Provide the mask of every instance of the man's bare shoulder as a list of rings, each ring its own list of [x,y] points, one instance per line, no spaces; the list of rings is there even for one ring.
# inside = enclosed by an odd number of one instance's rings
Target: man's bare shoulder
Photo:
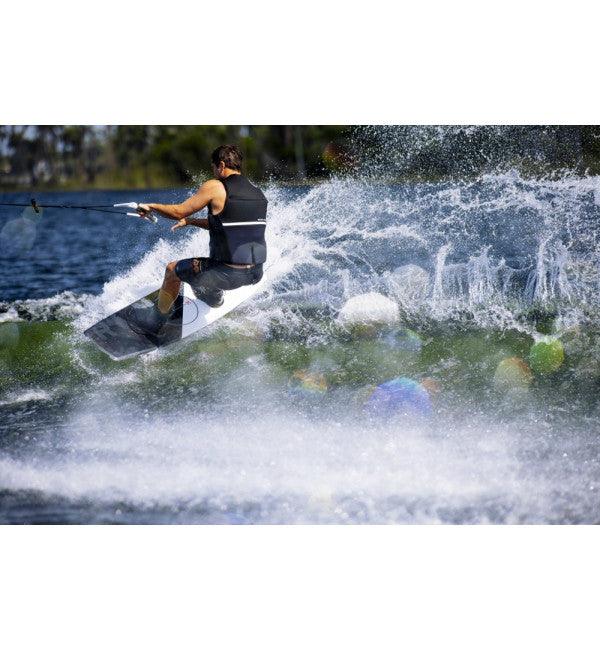
[[[225,189],[223,183],[216,179],[209,179],[202,184],[199,191],[204,191],[212,193],[225,193]]]

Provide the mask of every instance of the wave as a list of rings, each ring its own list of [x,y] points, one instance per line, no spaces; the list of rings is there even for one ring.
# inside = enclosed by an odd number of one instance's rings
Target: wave
[[[86,293],[80,294],[70,291],[64,291],[47,298],[30,299],[0,302],[0,323],[23,320],[28,321],[51,321],[58,320],[65,321],[75,319],[85,311],[87,305],[93,297]]]
[[[299,306],[321,306],[336,314],[354,296],[378,292],[396,302],[403,317],[413,323],[475,326],[484,329],[513,329],[533,332],[540,313],[550,315],[557,331],[580,325],[599,326],[600,252],[598,234],[600,202],[600,181],[594,177],[565,176],[559,180],[529,179],[514,171],[501,174],[490,174],[468,181],[390,185],[357,179],[334,179],[305,191],[271,186],[267,192],[270,203],[268,235],[271,262],[266,274],[266,292],[239,314],[265,329],[274,321],[291,330],[310,325],[301,317]],[[78,332],[158,286],[168,261],[207,253],[207,233],[198,230],[189,232],[184,239],[160,239],[135,265],[106,283],[98,296],[64,292],[49,298],[0,304],[0,319],[7,320],[18,318],[30,320],[73,319]]]
[[[542,477],[520,476],[520,451],[529,444],[500,426],[493,433],[477,424],[448,426],[445,440],[432,435],[418,425],[376,429],[366,437],[362,423],[335,419],[313,422],[282,411],[276,421],[266,422],[233,415],[204,418],[200,436],[195,417],[179,418],[175,445],[171,419],[154,418],[151,422],[140,413],[115,413],[105,407],[102,413],[89,411],[70,422],[68,439],[60,446],[61,455],[38,460],[34,465],[27,460],[0,458],[1,487],[14,493],[25,491],[112,506],[112,510],[126,506],[202,512],[211,521],[220,513],[238,512],[255,521],[287,522],[324,521],[382,522],[416,520],[426,523],[449,521],[475,506],[479,520],[517,522],[535,519],[545,510],[552,485]],[[512,506],[499,510],[495,504],[499,495]],[[583,513],[590,504],[579,504]]]
[[[20,392],[9,394],[4,399],[0,400],[0,406],[5,406],[22,403],[42,401],[48,400],[52,398],[52,392],[40,389],[31,389]]]

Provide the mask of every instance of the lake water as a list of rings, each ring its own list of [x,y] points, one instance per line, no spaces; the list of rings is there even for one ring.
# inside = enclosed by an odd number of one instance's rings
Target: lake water
[[[124,362],[113,362],[81,335],[86,327],[159,285],[167,261],[207,253],[207,232],[190,228],[171,233],[166,219],[156,225],[120,215],[46,208],[40,216],[15,208],[0,208],[0,523],[597,523],[600,519],[600,437],[598,395],[600,384],[599,290],[600,286],[600,179],[568,177],[552,181],[530,180],[510,171],[461,182],[381,185],[355,179],[333,180],[306,189],[268,186],[270,258],[265,292],[205,332],[166,349]],[[179,202],[189,189],[163,191],[36,194],[39,204],[109,204],[125,201]],[[28,202],[29,194],[2,194],[0,202]]]

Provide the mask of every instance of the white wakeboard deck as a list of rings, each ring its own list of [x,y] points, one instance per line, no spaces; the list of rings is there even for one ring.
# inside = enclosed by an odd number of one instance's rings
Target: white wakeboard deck
[[[211,324],[227,314],[261,290],[263,286],[264,278],[256,284],[244,286],[230,291],[224,291],[224,302],[219,308],[213,308],[204,302],[196,298],[189,284],[183,282],[183,307],[182,330],[181,338],[184,338],[197,331]]]
[[[114,360],[123,360],[160,348],[183,339],[213,323],[262,290],[265,282],[264,277],[259,283],[224,292],[224,302],[219,308],[213,308],[196,298],[191,288],[187,283],[183,283],[183,291],[176,300],[173,313],[159,335],[140,333],[139,328],[132,329],[127,318],[127,312],[134,305],[149,306],[157,299],[158,289],[100,321],[85,331],[84,335],[93,341]]]

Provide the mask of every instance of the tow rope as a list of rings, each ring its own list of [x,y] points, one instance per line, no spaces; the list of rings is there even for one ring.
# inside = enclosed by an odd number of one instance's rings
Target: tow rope
[[[41,209],[45,208],[68,209],[74,209],[101,212],[111,214],[118,214],[137,217],[147,219],[155,224],[158,220],[154,213],[139,214],[138,212],[124,212],[120,210],[110,210],[106,208],[129,208],[133,210],[138,210],[139,203],[132,202],[116,204],[100,205],[90,205],[38,204],[37,200],[32,198],[29,203],[8,203],[0,202],[0,207],[32,207],[35,212],[39,214]]]

